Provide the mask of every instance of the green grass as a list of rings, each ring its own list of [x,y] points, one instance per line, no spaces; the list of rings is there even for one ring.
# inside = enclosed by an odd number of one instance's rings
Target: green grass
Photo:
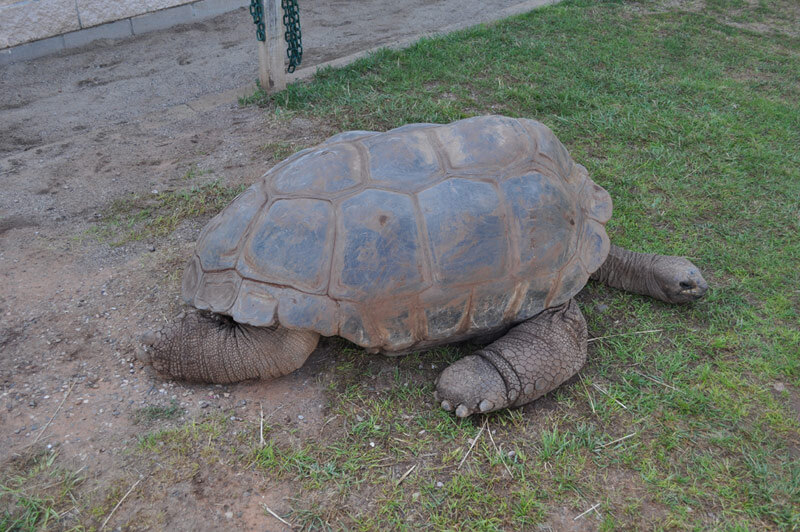
[[[800,413],[800,209],[800,31],[794,3],[715,0],[696,12],[652,3],[568,2],[495,24],[421,42],[405,51],[383,51],[343,69],[325,69],[309,83],[297,83],[273,97],[258,92],[245,103],[258,103],[271,113],[292,113],[322,120],[338,129],[384,130],[411,122],[446,122],[474,115],[493,113],[536,118],[549,126],[616,201],[609,232],[617,244],[643,251],[685,255],[701,266],[712,287],[706,299],[691,307],[674,307],[591,284],[580,297],[593,336],[656,329],[658,333],[615,337],[593,343],[583,377],[556,392],[545,409],[539,405],[461,423],[420,402],[430,397],[433,370],[415,378],[414,364],[397,361],[397,382],[416,381],[416,387],[397,386],[379,393],[365,391],[374,384],[357,358],[339,368],[331,389],[331,408],[342,420],[339,432],[322,442],[288,446],[277,433],[255,460],[269,475],[299,483],[304,492],[295,506],[298,521],[346,528],[519,530],[556,519],[559,508],[569,508],[565,522],[597,503],[597,512],[586,515],[601,528],[714,529],[796,529],[800,527]],[[468,443],[487,419],[498,448],[483,435],[464,467],[458,468]],[[333,485],[339,497],[314,498],[319,488]],[[396,477],[414,464],[419,466],[398,486]],[[391,475],[380,469],[381,461],[397,464]],[[607,312],[596,311],[598,301],[609,305]]]
[[[267,155],[272,162],[276,163],[284,159],[293,154],[301,149],[292,143],[284,141],[267,143],[259,147],[259,151]]]
[[[51,525],[56,524],[65,530],[64,524],[71,522],[69,511],[76,510],[74,494],[84,479],[80,474],[56,465],[56,452],[47,452],[24,459],[3,471],[2,480],[0,484],[0,531],[31,531],[48,529]]]
[[[169,405],[149,405],[138,409],[133,413],[133,418],[136,423],[149,423],[161,420],[170,420],[181,416],[184,411],[179,405],[177,401],[173,399]]]
[[[177,190],[159,192],[145,196],[136,195],[120,200],[115,200],[94,226],[88,231],[89,235],[115,246],[120,246],[132,242],[169,235],[185,220],[216,214],[231,202],[233,198],[244,190],[244,186],[231,187],[218,180],[213,180],[205,183]],[[184,179],[191,180],[201,174],[193,167],[184,175]]]

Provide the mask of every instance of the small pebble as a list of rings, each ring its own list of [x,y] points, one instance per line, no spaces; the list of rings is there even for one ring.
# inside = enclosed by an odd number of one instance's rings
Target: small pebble
[[[440,481],[437,481],[436,483],[436,487],[438,488],[442,488],[444,485],[444,483]]]
[[[304,418],[304,416],[303,415],[299,415],[297,416],[299,420],[303,420]]]
[[[229,511],[225,513],[225,517],[228,519],[232,519],[233,517],[233,512],[231,511]]]

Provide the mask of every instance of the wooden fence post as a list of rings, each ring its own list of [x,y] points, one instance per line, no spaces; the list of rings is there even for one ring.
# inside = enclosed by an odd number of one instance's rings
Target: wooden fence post
[[[278,92],[286,88],[285,53],[283,15],[281,4],[281,0],[259,0],[264,3],[263,8],[265,23],[266,40],[264,42],[258,41],[259,77],[262,89],[268,92]]]

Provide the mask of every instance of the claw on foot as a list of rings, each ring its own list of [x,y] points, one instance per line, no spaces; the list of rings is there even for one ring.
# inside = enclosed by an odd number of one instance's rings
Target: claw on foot
[[[464,418],[467,417],[472,414],[472,411],[464,405],[460,404],[456,410],[456,416],[460,418]]]

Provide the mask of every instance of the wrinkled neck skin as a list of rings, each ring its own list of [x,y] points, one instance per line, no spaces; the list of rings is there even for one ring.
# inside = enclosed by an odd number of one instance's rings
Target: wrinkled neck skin
[[[612,287],[626,291],[648,296],[664,301],[670,301],[669,297],[664,292],[655,277],[654,272],[660,255],[645,253],[639,253],[627,250],[612,244],[608,257],[602,266],[591,275],[591,279],[602,282]]]

